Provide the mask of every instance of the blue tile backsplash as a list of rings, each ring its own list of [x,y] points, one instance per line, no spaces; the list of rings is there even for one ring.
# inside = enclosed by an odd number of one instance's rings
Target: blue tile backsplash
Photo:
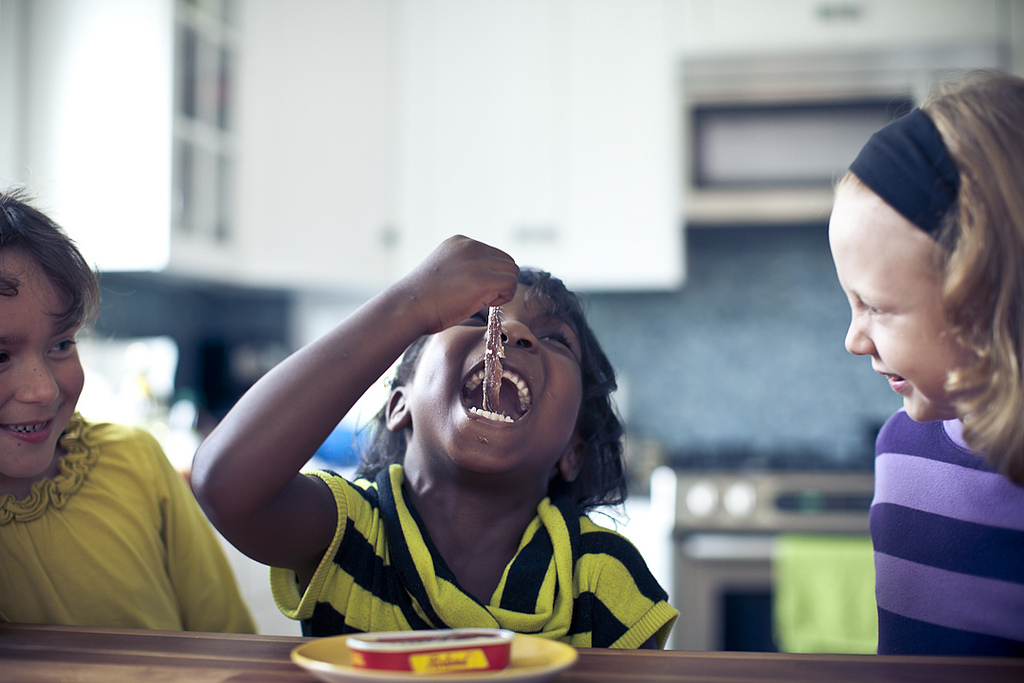
[[[871,463],[873,432],[902,402],[870,368],[869,360],[850,356],[842,346],[849,318],[849,307],[836,279],[827,240],[827,225],[797,227],[697,228],[687,229],[687,282],[678,292],[598,294],[586,295],[591,323],[618,373],[621,385],[617,400],[631,438],[656,442],[669,457],[700,455],[703,464],[725,463],[735,453],[769,454],[794,461],[809,453],[831,464]],[[243,345],[258,348],[282,348],[293,339],[296,299],[291,293],[216,286],[148,274],[109,274],[103,277],[104,301],[96,331],[102,336],[126,337],[165,334],[174,337],[181,351],[177,385],[197,389],[214,418],[223,414],[247,385],[227,374],[231,350]]]
[[[687,230],[688,278],[684,288],[674,293],[591,294],[587,298],[592,324],[620,377],[619,407],[633,437],[656,440],[670,454],[735,451],[815,453],[834,464],[871,459],[874,431],[902,402],[871,369],[869,359],[851,356],[842,345],[849,320],[849,306],[835,276],[825,225],[795,227],[701,228]]]

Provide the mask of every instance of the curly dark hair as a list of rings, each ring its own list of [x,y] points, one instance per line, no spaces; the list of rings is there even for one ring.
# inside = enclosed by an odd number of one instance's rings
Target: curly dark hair
[[[567,482],[558,474],[552,480],[547,494],[551,497],[566,495],[574,502],[582,514],[596,507],[620,505],[626,499],[626,484],[623,459],[623,428],[611,402],[611,394],[616,388],[615,374],[611,364],[588,324],[581,300],[576,294],[567,289],[561,280],[544,271],[532,269],[521,269],[518,284],[527,286],[526,299],[544,302],[548,314],[566,321],[577,332],[581,348],[582,399],[576,427],[579,435],[584,442],[582,464],[575,481]],[[404,462],[408,431],[392,432],[387,429],[385,409],[381,410],[365,428],[365,438],[361,438],[361,463],[355,475],[372,480],[391,464]],[[392,386],[403,386],[412,379],[427,335],[412,343],[405,352],[392,380]]]
[[[36,262],[51,283],[64,304],[64,309],[55,315],[58,326],[68,330],[81,328],[94,320],[98,312],[100,296],[97,278],[75,244],[58,224],[30,204],[29,194],[22,186],[0,192],[0,254],[9,250],[20,250]],[[0,273],[0,296],[16,296],[21,283],[8,273]]]

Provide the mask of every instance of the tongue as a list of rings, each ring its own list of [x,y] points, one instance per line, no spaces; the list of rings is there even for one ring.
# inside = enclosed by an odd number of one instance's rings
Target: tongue
[[[519,406],[519,396],[518,389],[513,382],[503,379],[500,386],[499,400],[498,405],[495,411],[516,419],[521,416],[522,412]]]

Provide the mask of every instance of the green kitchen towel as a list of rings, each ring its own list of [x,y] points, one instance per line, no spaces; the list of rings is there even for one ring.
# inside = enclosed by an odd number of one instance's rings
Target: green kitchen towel
[[[877,648],[877,614],[875,598],[873,553],[870,537],[866,535],[782,535],[776,541],[773,562],[774,602],[774,623],[776,643],[780,651],[804,653],[875,653]]]

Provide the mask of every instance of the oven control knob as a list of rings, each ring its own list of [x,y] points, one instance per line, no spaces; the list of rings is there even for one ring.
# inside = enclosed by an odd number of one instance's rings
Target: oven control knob
[[[713,482],[705,480],[701,480],[693,484],[686,493],[685,502],[687,510],[696,517],[704,518],[714,513],[717,507],[719,495],[717,486]]]
[[[730,515],[734,517],[748,517],[753,513],[756,505],[756,492],[754,486],[748,482],[741,481],[733,484],[726,490],[723,499],[723,506]]]

